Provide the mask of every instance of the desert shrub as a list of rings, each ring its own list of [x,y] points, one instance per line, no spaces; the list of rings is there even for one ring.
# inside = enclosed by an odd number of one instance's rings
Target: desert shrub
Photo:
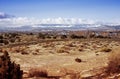
[[[25,51],[22,51],[21,54],[24,55],[28,55],[29,53]]]
[[[45,37],[46,35],[42,33],[39,33],[38,36],[38,38],[45,39]]]
[[[32,33],[32,32],[28,34],[30,35],[35,35]]]
[[[73,34],[69,37],[71,37],[73,39],[77,38],[77,36]]]
[[[8,40],[5,40],[3,41],[5,45],[9,44]]]
[[[92,34],[88,37],[93,38],[95,37],[95,34]]]
[[[53,39],[56,39],[57,37],[58,36],[53,36]]]
[[[80,36],[73,34],[70,36],[72,39],[76,39],[85,38],[85,36]]]
[[[11,35],[8,33],[4,33],[4,37],[9,37]]]
[[[9,40],[12,44],[13,43],[15,42],[15,38],[13,38]]]
[[[5,45],[9,44],[8,40],[2,39],[0,39],[0,43],[4,43]]]
[[[16,33],[10,33],[10,37],[13,38],[14,38],[19,35]]]
[[[0,39],[3,39],[4,38],[3,35],[0,35]]]
[[[108,61],[108,66],[106,72],[109,73],[116,73],[120,72],[120,52],[119,48],[117,49],[113,51],[112,50],[112,54],[111,52],[108,58],[109,62]]]
[[[105,47],[101,49],[100,52],[111,52],[112,50],[112,49]]]
[[[21,51],[19,49],[15,49],[15,52],[19,53]]]
[[[46,38],[51,39],[51,36],[50,35],[46,35]]]
[[[59,53],[64,53],[66,51],[62,49],[60,49],[56,51]]]
[[[67,37],[67,35],[61,35],[61,39],[66,39]]]
[[[77,49],[80,51],[81,51],[85,50],[82,48]]]
[[[34,55],[39,55],[39,53],[33,52],[35,53],[31,53]]]
[[[7,51],[6,50],[2,56],[0,56],[0,79],[22,79],[22,76],[23,72],[24,71],[20,70],[20,65],[18,64],[13,63],[15,62],[11,62],[10,57]]]
[[[0,38],[0,43],[4,43],[2,38],[1,40]]]
[[[37,69],[34,68],[32,69],[30,69],[29,72],[28,76],[31,77],[47,77],[48,75],[47,71],[46,70],[42,70],[35,68]]]
[[[62,48],[60,49],[59,50],[58,48],[57,53],[70,53],[70,52]]]
[[[101,35],[97,35],[99,36],[96,36],[96,38],[105,38]]]
[[[96,36],[96,38],[109,38],[110,40],[111,37],[101,35],[97,35],[99,36]]]

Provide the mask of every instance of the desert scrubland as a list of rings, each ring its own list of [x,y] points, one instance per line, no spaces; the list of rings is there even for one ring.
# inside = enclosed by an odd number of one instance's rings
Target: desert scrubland
[[[10,33],[2,33],[0,36],[0,40],[1,44],[0,49],[1,55],[7,52],[8,52],[9,55],[12,62],[14,61],[16,63],[20,65],[20,69],[18,69],[18,71],[22,70],[23,76],[22,74],[23,79],[120,79],[120,56],[119,58],[120,52],[120,42],[119,38],[103,36],[99,36],[91,35],[90,37],[71,35],[54,35],[38,33]],[[0,69],[0,74],[2,74],[2,66]]]

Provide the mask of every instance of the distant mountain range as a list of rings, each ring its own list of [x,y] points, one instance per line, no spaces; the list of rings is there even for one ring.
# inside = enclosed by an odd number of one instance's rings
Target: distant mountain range
[[[88,30],[103,31],[107,31],[120,30],[120,25],[111,25],[107,24],[109,25],[105,24],[107,25],[103,24],[38,24],[34,25],[30,25],[18,27],[0,27],[0,32],[16,31],[27,31],[32,32],[47,31],[57,31],[68,30],[72,31],[77,30]]]
[[[33,32],[48,31],[58,31],[69,30],[67,31],[71,30],[69,31],[80,30],[88,30],[103,31],[120,30],[120,23],[112,24],[114,23],[107,23],[98,21],[88,20],[78,18],[74,19],[76,18],[60,18],[62,17],[56,18],[40,19],[33,19],[25,17],[16,17],[12,15],[4,13],[5,12],[0,12],[0,32],[4,32],[23,31]]]

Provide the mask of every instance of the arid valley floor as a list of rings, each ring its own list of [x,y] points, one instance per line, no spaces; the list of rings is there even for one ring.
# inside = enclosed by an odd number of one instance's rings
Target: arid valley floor
[[[115,52],[120,52],[120,42],[118,38],[118,40],[110,39],[100,39],[94,38],[96,39],[80,39],[54,40],[47,40],[42,42],[38,42],[34,44],[23,45],[7,46],[3,48],[1,48],[1,51],[9,51],[9,54],[11,58],[11,60],[18,64],[20,64],[21,70],[23,70],[23,79],[120,79],[120,77],[119,73],[112,74],[106,75],[106,69],[108,68],[108,64],[111,59],[110,58],[112,55],[114,59],[114,56]]]

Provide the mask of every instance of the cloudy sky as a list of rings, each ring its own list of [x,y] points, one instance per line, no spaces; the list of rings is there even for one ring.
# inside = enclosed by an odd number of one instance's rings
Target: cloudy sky
[[[31,24],[40,23],[54,23],[58,24],[63,23],[73,23],[71,24],[78,23],[83,23],[87,22],[90,23],[94,23],[93,21],[111,22],[120,22],[120,0],[0,0],[0,26],[7,25],[13,25],[11,24],[19,25],[23,25],[31,23]]]

